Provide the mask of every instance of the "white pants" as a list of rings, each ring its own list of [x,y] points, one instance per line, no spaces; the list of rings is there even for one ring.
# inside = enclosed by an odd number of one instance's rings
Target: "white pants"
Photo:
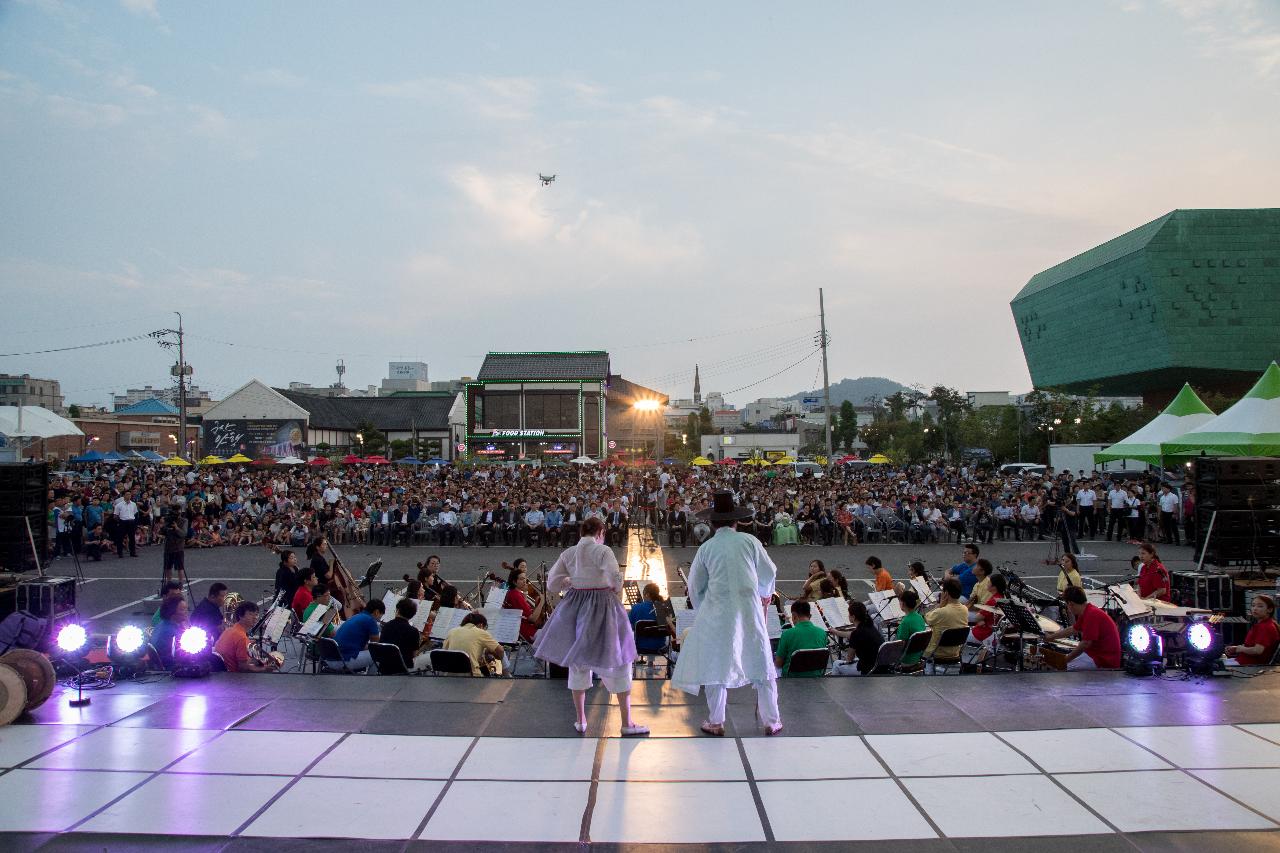
[[[1086,653],[1082,653],[1067,663],[1067,671],[1078,671],[1097,670],[1096,664],[1090,656]]]
[[[776,680],[770,679],[762,682],[753,682],[757,697],[757,709],[762,723],[767,726],[775,726],[781,724],[778,705]],[[708,709],[708,721],[714,725],[723,725],[725,720],[727,699],[727,688],[723,685],[704,685]]]
[[[631,691],[632,674],[630,665],[625,665],[613,670],[602,671],[598,673],[607,691],[614,694],[625,693]],[[571,666],[568,671],[568,688],[573,691],[582,691],[589,690],[592,686],[592,671],[589,667]]]

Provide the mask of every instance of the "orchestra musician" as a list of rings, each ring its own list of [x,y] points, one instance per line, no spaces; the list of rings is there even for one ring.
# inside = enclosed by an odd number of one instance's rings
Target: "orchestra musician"
[[[296,575],[298,566],[296,554],[290,550],[282,550],[278,551],[279,561],[275,576],[275,599],[284,602],[291,602],[297,587]]]
[[[917,560],[911,562],[908,566],[908,583],[896,582],[893,589],[900,599],[905,591],[915,587],[909,582],[916,579],[922,580],[928,587],[932,588],[932,579],[922,562]]]
[[[427,557],[426,561],[417,564],[418,569],[417,580],[422,585],[424,598],[431,600],[435,599],[443,590],[446,584],[440,575],[441,561],[438,555],[432,554]]]
[[[605,525],[594,516],[583,523],[581,537],[575,547],[563,551],[552,567],[547,580],[549,594],[566,593],[534,645],[534,654],[539,659],[568,668],[568,688],[572,691],[576,714],[574,729],[581,734],[587,731],[585,697],[592,684],[592,673],[599,675],[607,691],[615,695],[619,704],[622,736],[648,735],[649,729],[634,720],[630,705],[631,668],[637,654],[633,630],[618,596],[622,588],[622,578],[616,556],[605,543]]]
[[[1263,594],[1255,595],[1249,615],[1255,620],[1241,645],[1226,646],[1225,655],[1229,658],[1228,665],[1252,666],[1269,665],[1280,644],[1280,628],[1275,620],[1276,602],[1272,596]]]
[[[526,642],[532,643],[542,623],[546,601],[537,597],[528,580],[527,563],[523,558],[518,558],[509,572],[507,584],[508,589],[503,601],[504,608],[521,610],[520,638]]]
[[[899,622],[894,636],[896,640],[908,641],[914,634],[929,630],[925,619],[919,612],[920,598],[916,590],[912,588],[901,591],[898,595],[900,606],[904,613],[903,617]],[[901,660],[901,664],[907,666],[913,666],[920,661],[923,652],[915,652],[910,655],[904,655]]]
[[[814,559],[809,563],[807,576],[799,599],[810,601],[817,600],[822,597],[820,587],[822,581],[829,580],[822,560]]]
[[[1001,615],[995,604],[1007,593],[1007,581],[1003,574],[995,573],[983,578],[987,585],[987,592],[979,610],[976,604],[977,594],[972,598],[969,608],[977,616],[966,642],[963,658],[965,664],[980,663],[994,653],[999,636],[995,629]],[[981,559],[978,565],[988,561]],[[979,589],[975,584],[975,592]]]
[[[775,664],[779,669],[783,677],[792,677],[789,667],[791,659],[795,652],[810,649],[824,649],[828,647],[829,639],[827,631],[811,622],[812,612],[811,606],[808,601],[796,600],[790,604],[791,625],[781,632],[775,654]],[[794,677],[821,677],[824,673],[821,669],[800,673],[796,673]]]
[[[642,589],[642,600],[633,605],[628,614],[629,621],[633,630],[638,622],[645,621],[658,622],[658,618],[655,604],[663,600],[660,587],[655,583],[650,582]],[[641,654],[657,652],[662,650],[667,645],[663,637],[655,637],[636,638],[637,653]],[[669,625],[669,619],[667,628],[674,634],[673,626]]]
[[[228,672],[266,672],[278,669],[278,665],[274,659],[268,657],[266,663],[261,663],[251,657],[249,651],[250,643],[248,632],[255,625],[260,611],[258,605],[251,601],[245,601],[238,605],[234,613],[235,623],[223,632],[212,649],[223,662]]]
[[[1075,635],[1079,637],[1079,645],[1067,655],[1067,670],[1115,669],[1121,666],[1121,647],[1119,631],[1115,623],[1103,610],[1088,602],[1085,592],[1082,588],[1073,586],[1066,589],[1062,595],[1075,622],[1071,626],[1046,635],[1046,640],[1051,641]]]
[[[383,625],[380,641],[397,646],[407,667],[414,671],[422,669],[429,665],[429,652],[419,655],[423,642],[422,633],[409,622],[417,614],[419,603],[411,598],[405,597],[396,602],[396,617]]]
[[[959,646],[937,647],[941,636],[948,629],[968,626],[968,612],[961,599],[962,588],[959,579],[949,576],[942,580],[938,604],[924,616],[926,623],[933,633],[930,643],[925,652],[926,659],[938,654],[947,658],[959,651]],[[928,665],[929,674],[933,674],[933,664]]]
[[[884,567],[881,559],[876,556],[869,556],[865,562],[866,567],[875,579],[875,590],[878,592],[893,591],[893,583],[891,575]]]
[[[196,607],[189,619],[189,623],[205,630],[211,641],[215,641],[222,631],[224,621],[222,608],[227,596],[228,586],[222,582],[214,582],[209,588],[207,595]]]
[[[312,588],[312,600],[303,612],[302,621],[305,625],[314,611],[320,606],[329,606],[335,604],[327,585],[317,583]],[[341,624],[340,612],[323,630],[320,636],[327,637],[332,637],[336,630],[337,625]]]
[[[1167,602],[1171,602],[1171,579],[1168,571],[1160,561],[1153,543],[1144,541],[1139,548],[1138,557],[1141,563],[1138,580],[1138,594],[1142,599],[1155,599]]]
[[[504,660],[504,650],[487,629],[488,625],[486,617],[482,613],[474,612],[466,615],[459,626],[450,630],[446,637],[443,648],[447,650],[465,652],[471,660],[472,676],[481,676],[486,671],[494,675],[502,675]]]
[[[849,603],[849,616],[853,628],[848,637],[848,646],[844,660],[836,664],[834,671],[841,675],[870,675],[875,668],[879,648],[883,642],[883,638],[873,622],[865,604],[858,601]]]

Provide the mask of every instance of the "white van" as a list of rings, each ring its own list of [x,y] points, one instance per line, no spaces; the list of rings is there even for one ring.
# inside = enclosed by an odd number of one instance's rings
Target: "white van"
[[[792,471],[793,476],[799,477],[807,474],[811,475],[815,478],[820,478],[824,476],[825,470],[823,466],[813,462],[798,462],[785,466]]]

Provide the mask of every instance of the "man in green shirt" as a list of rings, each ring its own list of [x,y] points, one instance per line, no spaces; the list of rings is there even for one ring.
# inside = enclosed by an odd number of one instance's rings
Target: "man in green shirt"
[[[802,650],[827,648],[828,642],[827,631],[811,622],[811,607],[808,601],[793,601],[790,607],[792,626],[782,632],[776,649],[775,662],[784,676],[790,676],[790,661],[793,654]],[[825,673],[820,669],[808,672],[796,673],[794,677],[820,677]]]
[[[924,618],[918,611],[919,601],[919,594],[913,589],[906,589],[899,596],[900,605],[905,615],[899,622],[895,635],[895,639],[908,641],[913,634],[929,630]],[[920,651],[903,657],[901,663],[905,665],[913,665],[919,662],[924,652]]]

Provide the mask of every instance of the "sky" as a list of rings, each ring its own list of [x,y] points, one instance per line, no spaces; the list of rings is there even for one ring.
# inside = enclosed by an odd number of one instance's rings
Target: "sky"
[[[567,3],[180,3],[161,0],[0,0],[0,371],[60,379],[68,402],[103,404],[127,387],[167,384],[171,357],[150,338],[45,355],[24,353],[132,338],[183,320],[195,383],[220,398],[249,380],[328,384],[341,357],[349,387],[379,383],[392,359],[427,361],[432,380],[476,375],[485,352],[608,349],[615,374],[687,398],[697,362],[703,387],[739,404],[819,385],[818,288],[825,290],[831,380],[865,375],[966,390],[1028,390],[1030,382],[1007,303],[1034,273],[1177,208],[1276,206],[1280,193],[1280,4],[1269,0],[1061,0],[1057,2]]]

